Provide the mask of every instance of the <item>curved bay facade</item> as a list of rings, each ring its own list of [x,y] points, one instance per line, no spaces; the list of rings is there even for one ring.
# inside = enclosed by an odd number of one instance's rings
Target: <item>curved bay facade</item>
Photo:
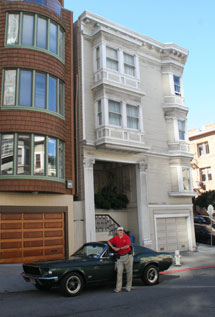
[[[33,1],[24,1],[0,0],[0,202],[0,263],[27,262],[33,260],[63,258],[73,247],[72,229],[73,225],[74,167],[73,136],[73,40],[73,13],[63,9],[63,1],[53,0]]]

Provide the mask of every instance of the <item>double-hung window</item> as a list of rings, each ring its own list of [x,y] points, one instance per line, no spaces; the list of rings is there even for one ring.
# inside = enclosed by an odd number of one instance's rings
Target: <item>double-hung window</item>
[[[136,106],[131,105],[127,104],[126,106],[127,116],[127,127],[133,129],[138,129],[139,123],[139,108]]]
[[[173,76],[174,82],[174,90],[176,95],[181,95],[181,91],[180,78],[180,77],[175,75]]]
[[[117,71],[118,71],[118,51],[115,49],[108,47],[106,47],[106,64],[107,68]]]
[[[211,181],[212,179],[212,175],[211,168],[204,168],[200,169],[200,174],[201,180],[202,182],[207,181]]]
[[[135,76],[135,57],[132,55],[128,54],[124,52],[124,70],[125,74],[132,75],[130,76]]]
[[[178,126],[179,140],[185,140],[185,132],[186,134],[185,127],[185,121],[183,120],[178,120]]]
[[[121,106],[120,102],[112,101],[114,100],[110,100],[108,101],[109,111],[109,124],[117,126],[121,126]]]
[[[208,154],[209,154],[209,146],[208,142],[205,142],[197,145],[198,151],[198,155],[201,156]]]

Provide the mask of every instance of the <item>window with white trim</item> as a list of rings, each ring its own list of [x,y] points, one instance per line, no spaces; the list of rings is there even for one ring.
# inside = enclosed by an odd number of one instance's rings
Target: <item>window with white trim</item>
[[[186,131],[185,126],[185,120],[178,120],[178,126],[179,140],[185,140],[185,135]]]
[[[100,46],[96,47],[96,70],[99,70],[100,68],[100,47],[98,47]]]
[[[181,91],[180,78],[179,76],[173,75],[174,83],[174,90],[176,95],[181,95]]]
[[[106,47],[106,64],[107,68],[117,71],[118,71],[118,63],[119,65],[118,58],[118,50],[108,47]]]
[[[123,54],[124,58],[124,70],[125,74],[132,75],[130,76],[135,76],[135,58],[134,56],[124,52]]]
[[[207,181],[211,181],[212,179],[212,174],[211,169],[209,166],[208,168],[204,168],[200,169],[200,177],[202,182]]]
[[[98,100],[97,103],[97,121],[98,125],[102,125],[102,111],[101,100]]]
[[[115,101],[111,100],[108,100],[109,119],[109,124],[117,126],[121,126],[121,106],[120,102]]]
[[[201,156],[208,154],[209,154],[209,146],[208,142],[203,142],[205,143],[198,144],[197,147],[198,151],[198,155]]]
[[[138,106],[134,106],[129,104],[126,105],[127,119],[127,128],[135,129],[137,130],[139,126],[139,108]]]
[[[190,172],[190,168],[188,167],[182,167],[182,173],[183,189],[185,191],[190,191],[191,189],[191,183]]]

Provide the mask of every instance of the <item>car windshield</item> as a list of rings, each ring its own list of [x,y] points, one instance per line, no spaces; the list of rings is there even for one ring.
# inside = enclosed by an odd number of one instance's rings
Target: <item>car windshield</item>
[[[78,256],[90,256],[96,258],[100,257],[100,256],[103,252],[105,248],[104,246],[97,244],[91,244],[89,245],[85,245],[73,254],[73,255]]]

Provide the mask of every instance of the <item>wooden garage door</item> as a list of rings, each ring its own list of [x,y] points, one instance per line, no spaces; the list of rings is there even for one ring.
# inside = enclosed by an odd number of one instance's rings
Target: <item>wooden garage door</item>
[[[60,259],[64,258],[65,252],[64,222],[64,213],[40,213],[34,212],[36,213],[0,213],[0,263],[18,263],[54,259]]]
[[[168,218],[158,218],[157,221],[157,241],[158,251],[164,251],[173,252],[176,250],[184,251],[189,249],[188,233],[187,224],[187,218],[185,217],[172,217]]]

